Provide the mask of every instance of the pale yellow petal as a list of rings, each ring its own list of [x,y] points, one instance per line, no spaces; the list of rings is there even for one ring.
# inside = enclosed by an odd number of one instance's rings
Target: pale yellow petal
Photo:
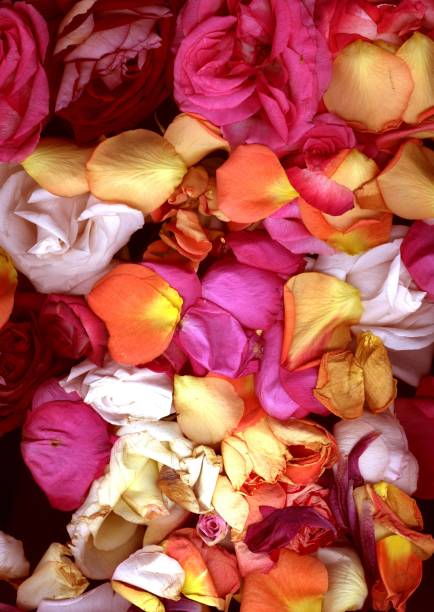
[[[226,476],[220,475],[217,482],[212,501],[214,508],[227,523],[236,531],[240,533],[242,532],[246,523],[249,512],[249,506],[243,494],[238,491],[235,491],[230,481]]]
[[[396,56],[400,58],[407,64],[414,82],[414,88],[406,109],[403,115],[403,119],[406,123],[413,124],[420,123],[421,119],[434,112],[434,83],[432,77],[434,73],[434,42],[430,37],[416,31],[397,51]]]

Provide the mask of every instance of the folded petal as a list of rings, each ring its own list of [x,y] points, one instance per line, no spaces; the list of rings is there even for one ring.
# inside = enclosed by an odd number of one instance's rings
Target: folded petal
[[[297,193],[291,185],[276,155],[267,147],[257,144],[239,145],[231,154],[228,160],[221,165],[216,172],[218,208],[229,220],[241,223],[252,223],[267,217],[286,203],[297,197]]]
[[[72,197],[82,195],[89,191],[89,186],[86,174],[86,165],[92,154],[94,148],[80,148],[74,142],[58,138],[43,138],[39,143],[34,152],[21,163],[28,174],[44,189],[57,196]]]
[[[171,144],[161,136],[148,130],[139,129],[126,132],[105,140],[96,147],[86,167],[91,192],[98,197],[106,201],[118,201],[123,202],[146,213],[150,213],[164,203],[180,183],[187,169],[184,161]]]
[[[134,365],[148,362],[162,354],[169,345],[180,316],[182,300],[177,291],[168,285],[164,279],[144,266],[133,264],[121,264],[97,283],[87,298],[91,308],[105,323],[109,332],[109,350],[113,359],[119,362]]]
[[[413,89],[413,82],[410,71],[405,62],[393,53],[378,45],[362,40],[357,40],[344,48],[338,55],[334,61],[332,79],[328,89],[324,95],[324,101],[328,110],[343,118],[356,128],[374,132],[378,132],[398,126],[401,122]]]
[[[284,338],[282,348],[282,362],[289,370],[293,370],[303,365],[311,364],[320,358],[324,351],[346,348],[351,339],[350,326],[358,322],[362,314],[362,307],[359,291],[350,285],[334,277],[314,272],[309,272],[293,276],[286,284],[284,290],[285,320]]]
[[[324,565],[316,559],[307,555],[300,555],[288,550],[281,550],[277,564],[266,574],[253,572],[245,577],[241,605],[241,612],[275,612],[282,610],[289,612],[321,612],[323,604],[323,599],[328,587],[327,571]]]

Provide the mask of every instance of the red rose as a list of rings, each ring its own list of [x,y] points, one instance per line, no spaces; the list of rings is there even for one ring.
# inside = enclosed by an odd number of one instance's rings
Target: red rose
[[[108,334],[104,324],[93,312],[88,306],[84,298],[80,296],[52,294],[48,297],[42,308],[40,316],[40,323],[46,337],[55,353],[60,356],[72,359],[79,359],[86,357],[98,365],[102,365],[107,345]]]
[[[170,92],[170,50],[175,24],[176,10],[183,0],[95,0],[77,2],[60,23],[55,50],[55,60],[63,72],[56,98],[56,112],[71,123],[78,141],[83,142],[90,141],[106,133],[115,133],[133,127],[149,115]]]
[[[48,42],[48,32],[46,22],[34,7],[24,2],[17,2],[13,5],[8,1],[0,2],[0,162],[21,161],[31,153],[38,143],[42,124],[49,112],[49,90],[46,74],[42,64],[44,59]]]
[[[66,362],[55,358],[43,334],[38,321],[39,312],[44,296],[34,293],[17,293],[15,299],[15,304],[10,320],[0,331],[0,436],[21,425],[25,417],[26,410],[30,406],[35,388],[43,381],[55,374],[65,369]]]

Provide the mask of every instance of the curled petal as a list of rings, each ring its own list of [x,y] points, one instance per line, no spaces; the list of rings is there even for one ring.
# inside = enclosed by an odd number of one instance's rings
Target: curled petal
[[[169,142],[154,132],[139,129],[126,132],[105,140],[97,146],[87,164],[87,174],[91,192],[102,200],[123,202],[146,213],[150,213],[166,201],[175,189],[181,183],[187,168],[183,160]]]
[[[356,362],[363,370],[365,400],[368,408],[373,412],[381,412],[391,405],[396,396],[397,381],[392,377],[392,368],[387,351],[381,339],[370,332],[366,332],[358,335],[355,357]]]
[[[231,154],[228,160],[219,167],[216,173],[217,185],[218,208],[229,220],[241,223],[252,223],[265,218],[298,195],[290,183],[283,168],[275,154],[265,146],[257,144],[239,145]]]
[[[328,110],[335,113],[357,128],[374,132],[378,132],[398,126],[402,122],[402,117],[413,89],[413,82],[410,71],[405,62],[393,53],[378,45],[362,40],[357,40],[344,48],[338,55],[334,61],[332,79],[328,89],[324,95],[324,101]]]
[[[430,37],[425,35],[420,32],[414,32],[397,51],[396,56],[400,58],[405,62],[409,69],[414,83],[414,88],[403,116],[403,120],[409,124],[416,124],[434,113],[434,89],[430,75],[432,75],[434,70],[434,42]]]
[[[24,578],[29,575],[30,565],[25,556],[22,542],[5,533],[0,530],[0,580],[6,580],[10,581]]]
[[[49,192],[58,196],[73,197],[85,194],[90,190],[86,174],[86,165],[92,154],[94,148],[81,148],[71,141],[58,138],[46,138],[41,140],[33,153],[23,161],[22,165],[26,171],[41,187]]]

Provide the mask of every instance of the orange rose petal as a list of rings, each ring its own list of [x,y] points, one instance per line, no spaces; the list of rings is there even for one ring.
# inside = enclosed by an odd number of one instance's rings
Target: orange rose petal
[[[355,191],[355,195],[357,203],[360,208],[375,211],[386,211],[388,210],[386,206],[379,187],[377,179],[374,178]]]
[[[321,612],[324,595],[328,587],[328,575],[325,566],[318,560],[307,555],[299,555],[295,552],[283,549],[280,553],[277,564],[267,574],[261,573],[251,573],[245,577],[241,605],[241,612]]]
[[[216,171],[218,209],[229,219],[238,223],[250,223],[258,221],[270,215],[298,195],[292,187],[278,158],[270,149],[263,145],[252,144],[238,146],[231,154],[228,160],[221,165]]]
[[[194,262],[200,262],[206,257],[212,248],[212,244],[208,238],[207,233],[200,224],[198,214],[194,211],[181,209],[176,211],[174,218],[164,224],[160,232],[160,236],[161,240],[179,252],[180,254]]]
[[[328,89],[324,95],[324,101],[327,109],[343,118],[356,128],[374,132],[378,132],[396,127],[401,123],[402,117],[413,89],[413,82],[410,71],[405,62],[393,53],[375,44],[361,40],[357,40],[344,48],[334,60],[332,79]]]
[[[192,114],[184,113],[177,116],[168,127],[163,137],[172,144],[177,152],[183,159],[187,166],[192,166],[211,153],[218,150],[230,151],[230,147],[228,141],[223,138],[219,128],[198,115]]]
[[[269,483],[260,483],[255,489],[251,495],[246,495],[245,499],[249,509],[247,521],[245,525],[246,529],[251,524],[262,521],[263,517],[260,511],[260,506],[270,506],[277,509],[281,509],[286,507],[287,497],[286,493],[281,484],[277,483],[273,484]]]
[[[316,387],[313,391],[314,396],[331,412],[341,418],[348,419],[356,418],[362,415],[365,398],[363,374],[363,369],[355,362],[353,354],[348,351],[332,351],[324,354],[321,360]]]
[[[407,600],[420,584],[422,576],[422,561],[416,553],[412,544],[406,539],[398,535],[391,535],[381,540],[376,544],[378,567],[381,579],[374,586],[372,592],[374,610],[389,610],[391,604],[397,612],[405,612]]]
[[[157,274],[144,266],[136,264],[121,264],[97,283],[87,298],[91,308],[105,323],[109,332],[109,350],[112,358],[121,363],[136,364],[146,363],[162,354],[169,344],[180,317],[182,299],[176,291],[172,288]]]
[[[379,176],[377,180],[386,205],[391,212],[405,219],[426,219],[434,217],[434,182],[432,178],[434,174],[434,152],[417,140],[409,140],[402,145],[392,160]]]
[[[379,412],[383,411],[389,407],[395,399],[397,391],[397,381],[393,377],[392,372],[392,368],[388,354],[381,339],[370,332],[366,332],[359,335],[357,339],[357,345],[355,353],[355,359],[356,363],[363,371],[365,398],[367,406],[372,412]]]
[[[266,415],[256,395],[255,386],[255,379],[254,375],[248,375],[235,379],[227,379],[233,386],[238,394],[242,399],[244,403],[244,411],[241,419],[234,431],[237,432],[241,431],[252,425],[253,425],[266,416]]]
[[[351,339],[350,327],[358,322],[362,313],[362,306],[359,291],[347,283],[336,278],[322,273],[312,272],[307,272],[295,276],[289,279],[284,288],[285,325],[282,349],[282,362],[290,371],[317,361],[325,351],[346,348]]]
[[[409,124],[416,124],[434,113],[434,86],[432,76],[434,72],[434,43],[431,38],[419,32],[415,32],[410,38],[406,40],[396,53],[396,56],[400,58],[405,62],[409,69],[414,83],[414,89],[411,95],[406,109],[403,115],[403,120]]]
[[[17,272],[9,255],[0,246],[0,328],[8,321],[12,311],[14,303],[14,297],[17,284]]]
[[[175,150],[172,144],[156,133],[146,130],[139,129],[125,132],[105,140],[98,145],[87,164],[87,174],[91,191],[96,197],[109,202],[120,202],[128,204],[146,213],[150,213],[164,203],[181,182],[187,170],[185,163]]]
[[[84,194],[90,190],[86,173],[86,165],[92,154],[94,147],[86,148],[80,148],[74,143],[65,139],[53,138],[44,138],[39,143],[34,152],[21,163],[28,174],[43,188],[55,195],[66,197],[72,197]]]

